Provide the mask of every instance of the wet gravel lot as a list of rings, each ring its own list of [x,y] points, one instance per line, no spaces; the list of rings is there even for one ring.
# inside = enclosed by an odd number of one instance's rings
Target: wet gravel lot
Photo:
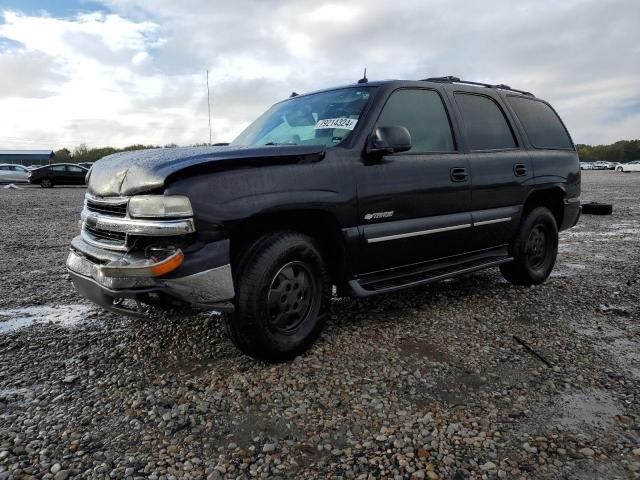
[[[140,320],[103,312],[75,294],[64,268],[68,242],[77,233],[84,188],[0,190],[0,480],[27,478],[207,478],[427,478],[431,479],[504,478],[578,479],[640,478],[640,174],[583,171],[583,199],[614,202],[613,216],[583,216],[577,227],[562,234],[559,258],[552,278],[542,286],[527,288],[509,286],[495,269],[460,279],[367,300],[335,299],[330,325],[312,351],[290,363],[269,366],[240,355],[226,337],[219,317],[209,314],[171,314]],[[513,337],[523,341],[543,358],[534,355]]]

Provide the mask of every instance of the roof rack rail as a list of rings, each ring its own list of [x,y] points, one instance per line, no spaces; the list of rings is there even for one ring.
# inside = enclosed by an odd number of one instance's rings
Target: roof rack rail
[[[425,81],[441,83],[459,83],[496,89],[507,90],[534,97],[534,95],[530,92],[525,91],[512,88],[510,86],[502,84],[490,84],[478,82],[462,80],[460,78],[453,76],[444,76],[440,77],[432,77],[420,80]]]

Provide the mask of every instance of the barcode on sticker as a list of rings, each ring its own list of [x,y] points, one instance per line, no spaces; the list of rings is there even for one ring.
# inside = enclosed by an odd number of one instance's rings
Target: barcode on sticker
[[[342,129],[353,130],[357,123],[357,119],[339,118],[333,118],[320,120],[316,123],[315,129],[330,129],[337,128]]]

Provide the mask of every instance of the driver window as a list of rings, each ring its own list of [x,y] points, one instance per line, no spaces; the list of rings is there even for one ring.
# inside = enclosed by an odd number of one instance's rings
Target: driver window
[[[452,152],[456,150],[449,119],[440,95],[436,92],[431,90],[411,89],[402,89],[393,92],[385,105],[377,123],[378,126],[387,126],[398,125],[407,128],[411,136],[412,147],[407,153]]]

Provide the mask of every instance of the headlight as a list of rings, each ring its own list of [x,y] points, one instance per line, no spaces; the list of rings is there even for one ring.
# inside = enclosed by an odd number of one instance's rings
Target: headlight
[[[128,209],[130,216],[136,218],[176,217],[189,217],[193,216],[192,208],[188,197],[184,196],[143,195],[139,196],[134,196],[129,200]]]

